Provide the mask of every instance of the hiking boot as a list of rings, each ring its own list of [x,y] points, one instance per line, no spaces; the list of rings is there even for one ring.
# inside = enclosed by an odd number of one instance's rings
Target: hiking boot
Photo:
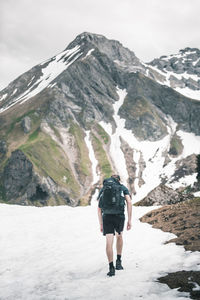
[[[123,270],[123,266],[121,264],[121,260],[116,260],[116,270]]]
[[[109,277],[114,276],[115,276],[115,268],[114,267],[110,267],[109,269],[109,273],[108,271],[107,276],[111,276]]]

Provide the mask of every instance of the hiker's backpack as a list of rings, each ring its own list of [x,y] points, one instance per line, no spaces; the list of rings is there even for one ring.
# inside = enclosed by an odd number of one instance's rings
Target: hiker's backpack
[[[122,214],[124,211],[124,204],[125,206],[124,198],[122,195],[122,190],[121,185],[116,179],[111,177],[112,178],[108,178],[103,181],[103,186],[99,201],[100,201],[99,205],[102,209],[104,214]]]

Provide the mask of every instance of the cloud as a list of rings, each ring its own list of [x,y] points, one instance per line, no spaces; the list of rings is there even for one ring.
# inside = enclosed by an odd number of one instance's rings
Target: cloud
[[[2,64],[0,87],[5,86],[10,81],[35,64],[40,62],[52,56],[61,51],[79,34],[84,31],[102,34],[109,38],[116,39],[123,43],[123,45],[135,52],[138,57],[145,61],[148,61],[164,54],[176,53],[181,48],[188,46],[195,47],[199,47],[200,43],[199,29],[200,27],[200,20],[198,14],[200,10],[200,1],[198,0],[125,0],[69,0],[1,0],[0,5],[1,16],[0,17],[1,26],[0,37],[0,48],[1,62],[4,58],[3,66]]]

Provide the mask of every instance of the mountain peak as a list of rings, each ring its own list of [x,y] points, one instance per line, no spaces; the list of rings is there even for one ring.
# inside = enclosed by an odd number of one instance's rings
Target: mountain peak
[[[81,46],[85,46],[89,44],[91,44],[96,47],[99,47],[99,45],[106,42],[113,43],[113,42],[117,44],[122,46],[119,41],[111,40],[107,39],[106,37],[102,35],[89,32],[84,32],[76,36],[76,37],[67,47],[66,49],[70,49],[77,45],[77,44]]]
[[[109,39],[102,35],[88,32],[84,32],[80,34],[68,45],[69,46],[65,49],[71,49],[77,46],[81,46],[80,47],[83,52],[86,50],[95,49],[93,48],[98,49],[101,53],[107,55],[107,57],[119,65],[121,68],[126,69],[130,69],[130,71],[134,71],[135,72],[139,70],[142,71],[143,67],[139,59],[135,56],[134,52],[125,47],[118,41],[113,39]]]
[[[89,40],[98,39],[106,39],[106,37],[102,35],[89,32],[84,32],[80,34],[76,37],[78,38],[79,36],[82,40],[83,39],[85,38]]]

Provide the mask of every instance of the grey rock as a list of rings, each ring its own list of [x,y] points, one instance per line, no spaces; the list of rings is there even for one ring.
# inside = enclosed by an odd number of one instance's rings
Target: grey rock
[[[196,172],[197,164],[196,159],[196,155],[194,154],[191,155],[183,159],[178,160],[176,163],[176,170],[174,174],[173,174],[171,179],[169,183],[177,182],[180,178],[190,175],[194,174]]]
[[[171,65],[167,65],[165,69],[168,71],[172,72],[173,71],[173,67]]]
[[[19,150],[15,150],[12,154],[7,164],[4,169],[3,180],[4,178],[4,187],[6,192],[6,196],[7,200],[12,200],[10,199],[16,198],[23,195],[25,192],[32,179],[33,175],[33,166],[31,162],[27,159],[23,152]]]
[[[166,186],[161,184],[150,192],[146,197],[137,203],[139,205],[143,206],[168,205],[178,203],[186,200],[193,197],[191,196],[193,195],[186,195],[181,193]]]
[[[175,76],[171,75],[170,78],[169,77],[171,87],[174,88],[178,87],[183,88],[186,86],[185,82],[182,80],[177,79]]]
[[[62,188],[62,190],[61,188],[58,192],[58,195],[64,199],[66,204],[72,206],[72,207],[77,206],[77,200],[71,198],[68,192]]]
[[[24,133],[29,133],[31,129],[31,121],[30,117],[27,116],[23,118],[21,122],[21,125],[24,131]]]
[[[194,80],[191,78],[189,78],[186,82],[186,86],[189,88],[193,90],[198,90],[200,86],[199,86],[198,82]]]

